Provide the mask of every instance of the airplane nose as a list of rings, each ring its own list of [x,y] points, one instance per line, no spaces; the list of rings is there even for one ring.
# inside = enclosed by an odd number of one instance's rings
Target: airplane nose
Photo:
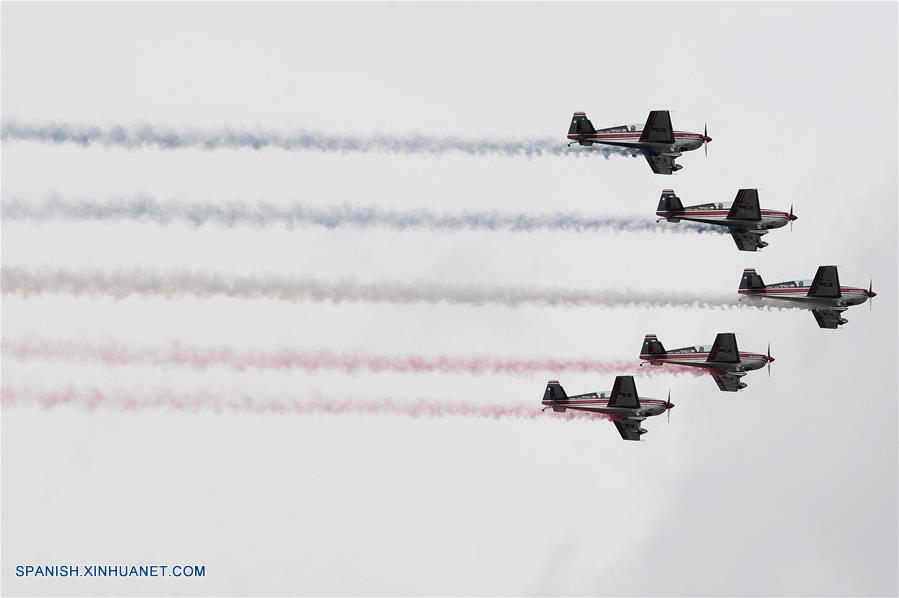
[[[769,363],[775,361],[775,358],[772,356],[768,355],[766,358]]]
[[[877,293],[872,291],[868,291],[867,294],[868,297],[871,298],[875,297],[877,294]]]
[[[712,141],[712,138],[708,136],[704,136],[703,139],[706,143],[708,143]]]
[[[798,219],[798,216],[794,215],[795,214],[790,214],[789,216],[789,220],[792,221],[794,221]]]

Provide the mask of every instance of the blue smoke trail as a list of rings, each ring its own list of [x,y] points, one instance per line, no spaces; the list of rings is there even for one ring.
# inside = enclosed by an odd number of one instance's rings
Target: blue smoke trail
[[[122,147],[130,149],[152,148],[168,150],[183,149],[215,150],[220,149],[245,149],[258,150],[273,148],[289,151],[306,151],[360,153],[379,152],[393,154],[419,154],[442,155],[450,153],[533,157],[567,155],[629,156],[634,155],[631,150],[609,146],[569,147],[562,140],[530,138],[517,139],[475,138],[413,134],[409,135],[330,135],[304,130],[285,133],[270,131],[240,131],[227,128],[210,130],[194,129],[176,130],[148,125],[100,127],[58,123],[31,125],[9,120],[0,124],[0,137],[5,141],[25,141],[53,144],[71,143],[83,146],[97,145]]]

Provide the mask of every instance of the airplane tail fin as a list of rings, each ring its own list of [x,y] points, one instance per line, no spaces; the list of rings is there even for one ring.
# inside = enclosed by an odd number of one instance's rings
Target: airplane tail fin
[[[584,112],[574,112],[569,130],[569,135],[576,134],[591,134],[595,133],[595,129],[590,121]]]
[[[567,396],[563,388],[557,380],[550,380],[547,385],[543,398],[543,402],[548,402],[567,399]]]
[[[679,198],[675,194],[673,189],[664,189],[661,194],[660,201],[656,212],[661,212],[678,211],[683,210],[683,205]]]
[[[646,334],[643,343],[641,350],[641,357],[648,357],[665,354],[666,351],[662,344],[654,334]]]
[[[748,290],[764,288],[764,283],[761,277],[756,273],[755,269],[747,268],[749,269],[744,269],[739,288],[741,290]]]
[[[819,267],[813,280],[808,295],[810,297],[833,298],[838,298],[842,296],[837,267],[833,265]]]
[[[542,401],[543,405],[552,407],[555,412],[565,412],[567,408],[563,405],[554,404],[558,401],[564,401],[568,398],[563,388],[557,380],[549,380]]]

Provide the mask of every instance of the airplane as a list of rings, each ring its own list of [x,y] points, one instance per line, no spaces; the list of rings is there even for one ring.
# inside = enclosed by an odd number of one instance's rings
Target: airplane
[[[591,393],[568,397],[558,381],[552,379],[548,382],[542,401],[544,408],[551,407],[554,412],[563,413],[567,410],[582,411],[607,415],[612,421],[623,440],[639,440],[647,431],[639,424],[648,417],[659,415],[673,408],[674,404],[670,400],[670,391],[667,401],[639,397],[635,385],[633,376],[617,376],[611,392]]]
[[[567,137],[571,141],[568,145],[576,143],[583,146],[602,144],[628,148],[632,148],[634,157],[640,152],[645,156],[653,172],[659,174],[671,174],[683,167],[673,161],[685,151],[693,151],[705,145],[707,154],[707,144],[713,140],[707,135],[707,125],[703,134],[673,131],[669,111],[665,110],[650,111],[646,124],[622,125],[596,130],[584,112],[574,112]]]
[[[762,304],[766,301],[771,301],[811,310],[820,328],[835,329],[848,322],[841,314],[851,306],[861,304],[877,295],[873,290],[873,280],[869,285],[869,289],[841,286],[839,281],[837,267],[833,265],[819,266],[814,279],[789,281],[766,285],[755,269],[744,269],[739,288],[740,301],[748,300]]]
[[[760,209],[757,189],[739,189],[734,202],[708,203],[684,207],[672,189],[663,189],[656,214],[661,218],[674,223],[684,220],[725,227],[732,236],[739,250],[744,251],[754,251],[769,245],[760,239],[771,229],[779,228],[798,219],[793,213],[792,204],[789,212]]]
[[[770,344],[767,355],[739,352],[734,333],[719,333],[712,346],[692,346],[666,351],[656,335],[648,334],[644,338],[640,359],[654,366],[668,364],[709,369],[720,391],[734,392],[748,386],[740,380],[748,371],[757,370],[768,364],[770,376],[770,363],[776,360],[770,354]]]

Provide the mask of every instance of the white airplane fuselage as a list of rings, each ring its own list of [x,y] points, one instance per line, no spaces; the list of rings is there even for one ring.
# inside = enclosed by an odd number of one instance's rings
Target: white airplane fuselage
[[[708,361],[709,352],[699,352],[681,353],[669,351],[663,354],[648,355],[644,354],[639,357],[651,365],[658,366],[666,364],[684,366],[697,367],[725,372],[741,372],[757,370],[765,366],[769,361],[769,357],[763,354],[739,352],[739,360],[735,362],[724,362]]]
[[[667,401],[639,397],[640,408],[620,407],[608,407],[611,391],[598,393],[599,399],[592,398],[588,399],[567,399],[563,401],[545,400],[541,403],[546,407],[550,407],[556,412],[565,412],[568,407],[597,407],[603,409],[604,413],[613,419],[641,419],[662,414],[668,409]]]
[[[700,223],[723,226],[750,231],[766,231],[782,227],[789,223],[791,219],[788,212],[772,210],[761,210],[761,220],[749,220],[728,218],[729,209],[692,209],[688,207],[682,210],[662,211],[657,211],[656,215],[671,222],[676,222],[684,220]]]
[[[810,286],[796,286],[798,287],[780,288],[740,289],[741,300],[787,304],[794,307],[800,307],[808,309],[848,307],[864,303],[872,296],[877,295],[867,289],[841,286],[840,290],[841,296],[836,298],[808,296]]]
[[[577,142],[581,145],[591,145],[595,143],[630,148],[651,153],[678,156],[683,152],[699,149],[707,141],[712,140],[702,134],[682,131],[673,131],[674,142],[670,144],[654,142],[640,141],[643,131],[643,125],[631,125],[617,128],[629,130],[613,131],[598,131],[594,133],[569,133],[567,136],[569,140]]]

